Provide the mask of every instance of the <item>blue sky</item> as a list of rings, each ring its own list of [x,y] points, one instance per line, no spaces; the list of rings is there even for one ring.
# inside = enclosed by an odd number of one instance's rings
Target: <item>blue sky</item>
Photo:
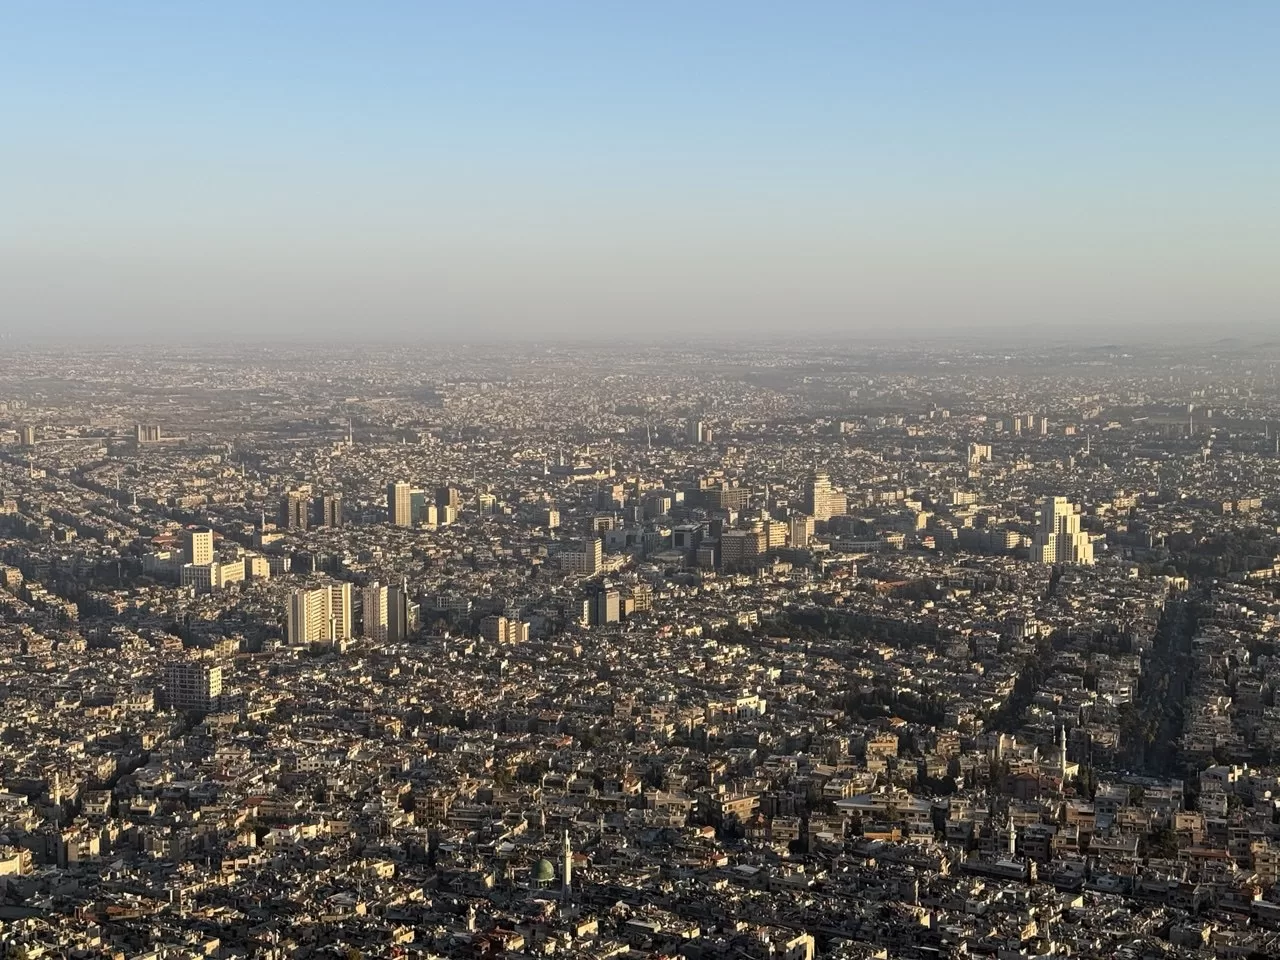
[[[279,337],[640,336],[703,332],[850,334],[1052,330],[1149,333],[1161,327],[1280,325],[1280,3],[783,3],[725,2],[366,3],[0,2],[0,322],[6,329]]]

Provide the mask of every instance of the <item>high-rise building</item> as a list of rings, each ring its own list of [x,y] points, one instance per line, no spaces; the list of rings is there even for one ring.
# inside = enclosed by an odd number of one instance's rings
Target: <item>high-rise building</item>
[[[555,529],[559,527],[560,523],[560,512],[554,507],[547,507],[543,514],[544,526],[548,529]]]
[[[310,588],[297,588],[291,594],[287,611],[287,636],[289,644],[300,645],[321,642],[341,643],[352,637],[352,589],[350,583],[330,583]]]
[[[387,640],[394,643],[404,641],[419,625],[419,604],[410,599],[407,584],[402,584],[388,589],[387,620]]]
[[[712,434],[706,423],[702,420],[690,419],[687,425],[687,436],[688,442],[695,444],[700,444],[709,443],[712,438]]]
[[[183,549],[187,564],[202,565],[208,565],[214,561],[214,535],[212,530],[207,528],[189,528],[183,532]]]
[[[1042,503],[1039,525],[1034,538],[1031,553],[1032,561],[1051,564],[1057,563],[1090,565],[1094,563],[1094,554],[1092,540],[1086,532],[1082,532],[1080,516],[1074,504],[1063,497],[1049,497]]]
[[[720,538],[720,558],[722,567],[726,569],[742,569],[751,566],[758,558],[766,553],[768,549],[767,537],[762,524],[757,524],[755,529],[747,530],[734,529],[725,531]]]
[[[19,427],[19,442],[22,447],[32,447],[36,445],[37,434],[35,426],[26,425]]]
[[[288,529],[306,530],[310,524],[312,509],[310,489],[287,490],[281,502],[281,517],[282,525]]]
[[[597,537],[591,537],[584,541],[582,550],[569,555],[569,565],[573,572],[587,576],[595,576],[600,570],[603,564],[603,541]]]
[[[195,660],[184,660],[168,664],[165,673],[165,693],[168,704],[175,709],[207,712],[217,706],[223,685],[222,667]]]
[[[751,487],[745,486],[731,486],[726,480],[717,485],[703,488],[700,493],[704,506],[709,510],[736,511],[744,509],[750,503],[753,491]]]
[[[989,444],[969,443],[967,449],[967,461],[970,466],[974,466],[984,462],[990,462],[992,458],[992,449]]]
[[[158,425],[137,423],[135,427],[135,440],[137,445],[141,445],[153,443],[159,443],[162,439],[161,430]]]
[[[437,508],[451,507],[456,511],[461,509],[462,505],[462,496],[459,490],[451,485],[444,485],[436,488],[435,493],[435,500]]]
[[[814,532],[814,522],[812,517],[797,514],[790,517],[789,524],[790,546],[797,549],[808,548]]]
[[[620,591],[614,588],[608,588],[600,591],[593,597],[591,609],[591,623],[595,625],[605,625],[619,622],[621,618],[621,596]]]
[[[342,527],[345,523],[343,500],[342,494],[326,494],[319,500],[319,525],[326,527]]]
[[[805,511],[818,522],[824,522],[835,516],[847,514],[847,501],[845,495],[833,487],[827,474],[819,472],[811,476],[805,490]]]
[[[400,526],[412,526],[411,497],[411,485],[404,481],[390,482],[387,487],[387,499],[388,519],[390,524]]]
[[[363,588],[362,596],[363,636],[381,642],[387,641],[388,631],[389,588],[375,581]]]

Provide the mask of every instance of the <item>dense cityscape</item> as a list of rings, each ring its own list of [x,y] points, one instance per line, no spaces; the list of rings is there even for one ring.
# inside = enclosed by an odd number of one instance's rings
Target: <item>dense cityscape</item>
[[[963,957],[1263,957],[1280,955],[1280,711],[1275,688],[1280,620],[1280,349],[1228,338],[1195,349],[1147,345],[1006,346],[437,344],[427,354],[399,347],[9,348],[0,394],[0,956],[29,958],[562,957],[574,960],[784,960]]]

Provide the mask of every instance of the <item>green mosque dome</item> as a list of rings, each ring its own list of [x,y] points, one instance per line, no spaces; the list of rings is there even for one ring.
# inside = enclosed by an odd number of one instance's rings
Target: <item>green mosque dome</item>
[[[553,864],[546,858],[538,860],[533,869],[532,878],[535,882],[545,883],[554,881],[555,877],[555,869]]]

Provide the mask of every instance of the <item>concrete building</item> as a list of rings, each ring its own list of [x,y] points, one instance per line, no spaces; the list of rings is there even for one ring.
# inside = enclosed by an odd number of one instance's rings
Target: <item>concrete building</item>
[[[768,540],[765,531],[761,528],[748,530],[726,530],[720,540],[720,558],[721,566],[728,570],[742,569],[751,566],[757,558],[765,554],[768,549]]]
[[[394,526],[412,526],[411,487],[409,483],[402,481],[388,483],[386,498],[387,502],[388,522]]]
[[[311,495],[309,489],[286,490],[281,506],[281,515],[282,525],[287,529],[305,530],[310,526],[312,507]]]
[[[287,639],[292,646],[321,642],[341,643],[352,637],[352,589],[350,583],[332,583],[311,588],[299,588],[292,592],[287,609]]]
[[[621,596],[619,590],[610,588],[603,590],[596,594],[592,601],[591,622],[595,625],[605,625],[619,622],[621,618]]]
[[[388,588],[386,637],[389,642],[401,642],[419,627],[419,604],[410,599],[407,586],[403,585]]]
[[[1051,564],[1057,563],[1091,565],[1094,561],[1093,545],[1089,535],[1081,530],[1081,521],[1075,505],[1063,497],[1048,497],[1041,506],[1039,526],[1036,532],[1031,550],[1032,559],[1037,562]]]
[[[847,501],[844,493],[838,491],[833,487],[827,474],[819,472],[811,476],[805,489],[805,511],[818,522],[824,522],[835,516],[847,514]]]
[[[344,526],[345,522],[343,501],[343,497],[339,494],[326,494],[320,499],[318,520],[320,525],[324,527],[336,528]]]
[[[814,521],[812,517],[803,515],[793,515],[789,521],[789,532],[790,546],[797,549],[807,548],[810,544],[814,533]]]
[[[212,563],[214,559],[214,534],[212,530],[207,528],[189,528],[183,532],[183,549],[186,562],[190,564],[205,565]]]
[[[597,537],[586,539],[581,550],[566,554],[569,568],[572,572],[585,576],[594,576],[601,571],[603,563],[603,541]]]
[[[527,642],[529,638],[529,624],[521,621],[508,618],[504,616],[492,616],[482,619],[480,626],[481,635],[486,639],[499,644],[511,644],[523,642]]]
[[[223,667],[194,660],[185,660],[168,664],[165,673],[165,695],[170,706],[179,710],[194,710],[207,712],[216,707],[223,688]]]
[[[367,638],[382,642],[387,640],[388,630],[389,588],[375,581],[365,587],[361,592],[362,601],[363,635]]]
[[[435,503],[438,508],[451,508],[455,511],[460,510],[462,506],[462,496],[460,491],[456,488],[450,485],[444,485],[436,488],[435,493]]]

